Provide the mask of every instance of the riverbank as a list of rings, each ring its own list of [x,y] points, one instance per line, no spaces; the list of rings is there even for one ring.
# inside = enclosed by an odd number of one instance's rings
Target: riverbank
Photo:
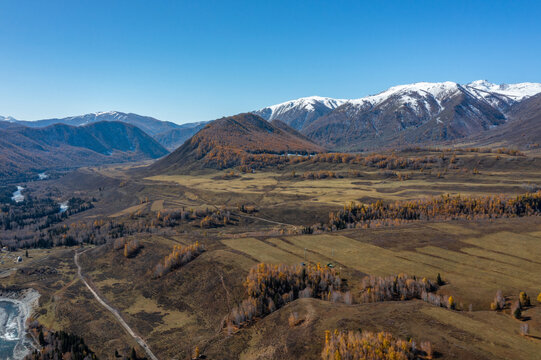
[[[25,290],[13,291],[4,291],[0,292],[0,303],[3,302],[11,303],[19,308],[14,321],[10,321],[8,327],[3,329],[4,334],[0,334],[0,338],[9,341],[13,342],[12,354],[2,354],[2,358],[18,360],[23,358],[27,354],[36,346],[32,340],[27,334],[26,327],[26,323],[29,318],[37,307],[40,295],[35,289],[23,289]],[[7,331],[12,331],[17,330],[12,333]],[[16,327],[16,329],[12,329],[12,327]]]

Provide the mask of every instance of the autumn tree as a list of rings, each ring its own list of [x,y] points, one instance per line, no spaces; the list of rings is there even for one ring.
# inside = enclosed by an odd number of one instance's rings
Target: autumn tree
[[[531,305],[530,298],[523,290],[519,295],[519,300],[521,307],[527,307]]]
[[[438,286],[440,286],[444,285],[444,283],[441,277],[440,273],[438,273],[437,276],[436,281]]]

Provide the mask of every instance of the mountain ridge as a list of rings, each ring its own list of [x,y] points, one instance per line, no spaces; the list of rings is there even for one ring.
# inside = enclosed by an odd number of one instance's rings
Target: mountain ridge
[[[23,126],[15,126],[0,130],[0,178],[17,178],[30,173],[36,174],[41,171],[48,170],[62,170],[84,166],[99,165],[118,162],[135,161],[158,158],[165,155],[169,152],[142,130],[132,125],[121,122],[108,122],[104,121],[77,127],[63,124],[55,124],[40,128],[31,128]]]
[[[261,109],[253,113],[266,113],[266,118],[281,120],[317,143],[336,150],[352,151],[462,139],[504,124],[507,120],[506,114],[517,104],[541,92],[541,84],[535,83],[502,84],[496,85],[484,80],[480,80],[462,85],[451,81],[437,83],[423,82],[394,86],[375,95],[350,100],[338,99],[338,106],[331,108],[324,105],[332,102],[333,98],[312,97],[293,100]],[[318,106],[327,109],[321,113],[315,110]],[[306,105],[309,98],[311,107]]]

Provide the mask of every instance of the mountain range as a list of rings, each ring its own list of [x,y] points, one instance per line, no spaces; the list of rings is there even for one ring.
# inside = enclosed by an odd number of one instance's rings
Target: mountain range
[[[152,117],[139,115],[132,113],[126,113],[115,111],[99,112],[62,118],[55,118],[32,121],[17,120],[12,117],[4,117],[0,116],[0,128],[4,128],[15,124],[35,128],[40,128],[55,124],[62,124],[74,126],[82,126],[99,122],[108,121],[116,121],[126,123],[135,126],[139,128],[152,137],[169,150],[175,149],[201,129],[207,122],[203,122],[189,123],[180,125],[172,122],[159,120]]]
[[[56,124],[40,128],[32,128],[18,125],[14,125],[0,130],[0,178],[7,179],[17,179],[34,176],[39,172],[47,170],[62,170],[84,166],[97,165],[119,162],[136,161],[159,158],[167,154],[167,150],[142,130],[135,126],[121,122],[107,122],[103,121],[81,126],[74,126],[62,124]]]
[[[498,85],[481,80],[462,85],[454,82],[430,83],[424,82],[406,85],[394,86],[379,94],[351,100],[326,98],[315,96],[293,100],[261,109],[253,112],[268,120],[279,119],[321,145],[336,150],[347,150],[354,151],[415,144],[434,143],[465,138],[496,127],[505,123],[512,108],[524,100],[541,92],[541,84],[535,83],[506,84]]]

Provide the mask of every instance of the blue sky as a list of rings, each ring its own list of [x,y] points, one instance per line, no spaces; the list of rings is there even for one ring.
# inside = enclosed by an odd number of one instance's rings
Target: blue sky
[[[212,119],[255,109],[299,97],[317,95],[341,98],[356,98],[380,92],[393,85],[422,81],[454,81],[462,83],[480,79],[496,82],[541,82],[541,1],[443,1],[439,0],[357,1],[197,1],[110,1],[0,0],[0,114],[28,120],[113,110],[137,113],[180,123]]]

